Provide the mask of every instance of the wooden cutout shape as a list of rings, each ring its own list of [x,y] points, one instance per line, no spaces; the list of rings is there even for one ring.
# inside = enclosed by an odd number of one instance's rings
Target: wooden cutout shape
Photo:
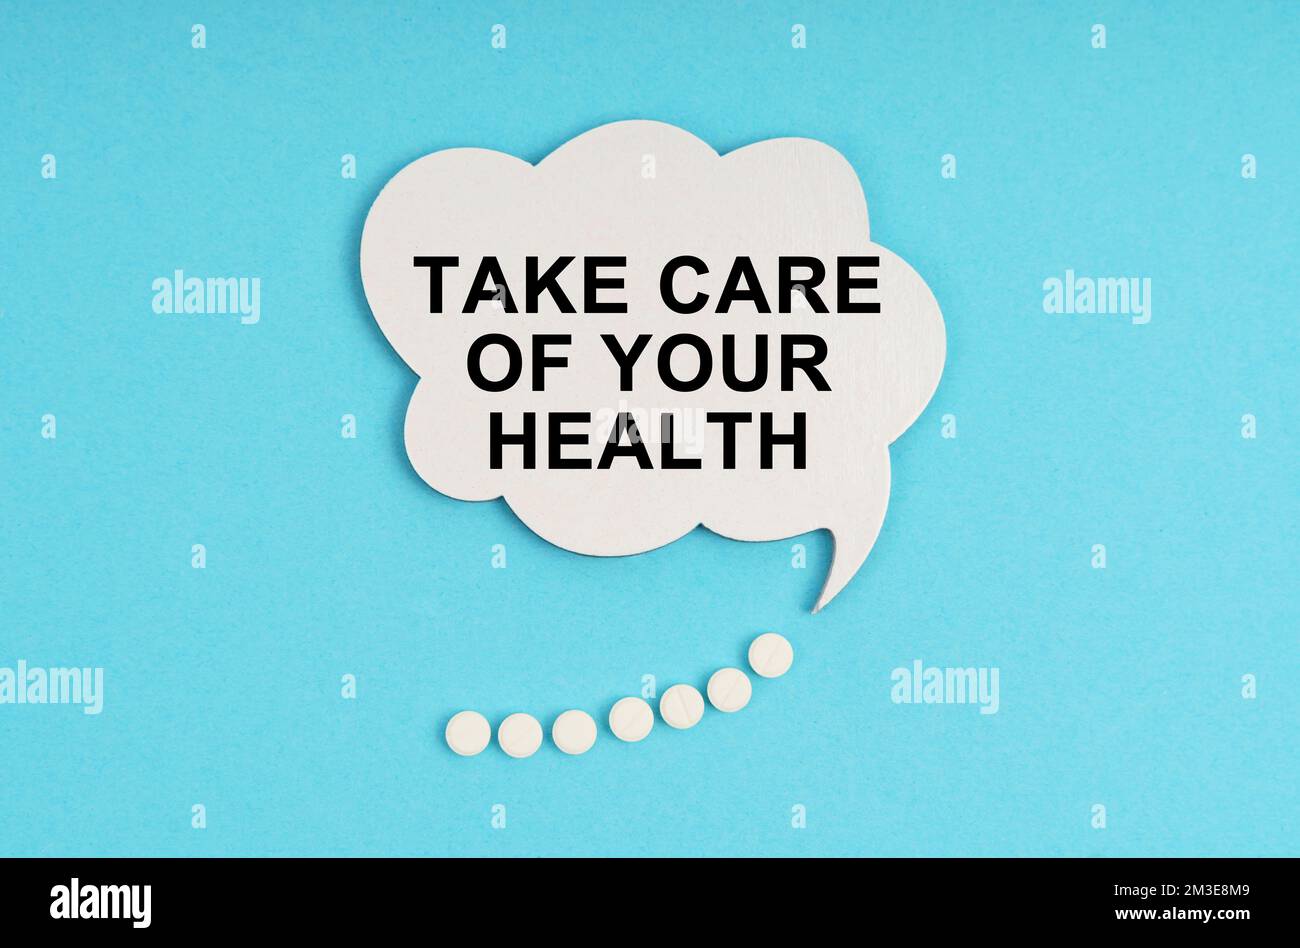
[[[878,537],[890,493],[889,445],[917,419],[937,387],[945,359],[945,329],[939,306],[923,280],[897,255],[870,240],[866,200],[853,167],[829,145],[802,138],[769,139],[723,155],[676,126],[631,120],[599,127],[567,142],[535,166],[507,154],[472,147],[442,150],[408,164],[388,182],[369,209],[359,257],[366,297],[387,340],[419,377],[404,423],[406,448],[414,469],[436,490],[464,501],[503,497],[529,529],[566,550],[600,556],[635,554],[670,543],[700,524],[726,537],[751,541],[775,540],[826,527],[834,537],[834,558],[814,611],[826,605],[856,573]],[[522,435],[532,423],[533,467],[527,467],[524,446],[501,438],[497,468],[493,468],[492,414],[502,435]],[[641,335],[649,335],[625,378],[614,352],[630,353]],[[737,390],[758,377],[760,347],[766,350],[766,378],[754,391]],[[679,264],[662,283],[668,262],[689,255],[708,268]],[[802,423],[803,467],[789,442]],[[701,292],[708,298],[697,313],[672,311],[694,301]],[[849,312],[873,302],[880,312]],[[457,258],[451,265],[416,258]],[[595,312],[623,303],[626,312]],[[706,380],[689,389],[708,363]],[[672,467],[695,458],[699,468]]]

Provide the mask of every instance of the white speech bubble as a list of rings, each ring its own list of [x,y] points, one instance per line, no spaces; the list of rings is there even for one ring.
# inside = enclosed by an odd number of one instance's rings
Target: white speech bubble
[[[385,337],[420,378],[407,411],[404,440],[414,469],[437,491],[465,501],[503,497],[534,532],[566,550],[602,556],[635,554],[669,543],[701,524],[725,537],[750,541],[777,540],[825,527],[834,537],[834,558],[814,612],[826,605],[856,573],[879,535],[890,491],[889,445],[917,419],[938,385],[945,357],[945,330],[939,307],[924,281],[899,256],[870,241],[865,197],[854,170],[835,149],[813,140],[792,138],[763,141],[720,156],[699,138],[669,124],[632,120],[606,125],[570,140],[535,166],[507,154],[475,148],[448,149],[411,162],[376,197],[365,224],[359,257],[366,296]],[[706,345],[713,368],[707,382],[692,392],[661,377],[658,360],[667,339],[691,334]],[[503,344],[488,344],[471,360],[472,345],[488,333],[511,337],[521,351],[520,379],[505,391],[486,391],[470,378],[472,360],[490,383],[506,377],[510,361]],[[749,257],[770,314],[751,296],[717,312],[738,257]],[[686,254],[705,262],[707,274],[680,268],[670,278],[672,297],[687,302],[703,291],[709,302],[694,315],[672,312],[660,289],[665,264]],[[535,467],[527,469],[522,446],[503,444],[499,469],[491,466],[491,414],[498,411],[503,433],[520,434],[533,412]],[[820,337],[826,352],[817,369],[829,391],[796,359],[782,359],[784,336]],[[577,312],[567,313],[541,280],[534,313],[528,313],[528,257],[535,257],[537,276],[568,255],[555,283]],[[735,380],[753,379],[759,345],[767,346],[767,382],[753,391],[734,391],[723,371],[727,346],[733,346]],[[804,467],[797,468],[794,448],[773,438],[769,468],[763,469],[763,412],[776,436],[793,434],[803,412]],[[678,341],[666,363],[674,379],[691,380],[702,363],[693,343]],[[613,336],[625,353],[642,333],[651,337],[632,366],[629,391],[604,336]],[[824,281],[812,286],[813,269],[788,263],[789,304],[781,307],[782,257],[815,258],[825,270]],[[698,470],[666,467],[663,415],[673,415],[673,457],[698,457]],[[569,336],[539,350],[566,363],[543,366],[540,391],[534,385],[536,336]],[[590,469],[552,468],[553,430],[582,440],[558,444],[559,458],[590,461]],[[629,428],[614,423],[625,410],[633,416],[650,469],[633,452]],[[472,288],[486,285],[497,293],[463,311]],[[838,286],[841,265],[850,281],[875,277],[876,288]],[[598,467],[611,433],[625,451]],[[815,356],[815,344],[790,342],[789,356]],[[626,304],[626,313],[593,313],[593,302]],[[585,286],[586,266],[600,279],[622,280],[622,285]],[[480,268],[489,256],[498,262],[508,301],[495,275]],[[455,257],[459,265],[416,264],[416,258]],[[725,466],[727,430],[733,432],[734,468]],[[752,420],[729,425],[718,413],[748,413]],[[591,416],[552,428],[562,412]],[[869,301],[879,305],[879,313],[846,312]],[[788,391],[782,390],[782,362],[791,362]],[[598,257],[626,258],[623,267],[595,261]],[[736,289],[753,289],[737,275]]]

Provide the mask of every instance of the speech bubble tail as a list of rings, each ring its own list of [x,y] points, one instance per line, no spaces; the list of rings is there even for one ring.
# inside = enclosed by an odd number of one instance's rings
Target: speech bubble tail
[[[870,480],[870,488],[859,497],[854,512],[838,525],[830,528],[834,544],[832,560],[825,582],[812,613],[817,614],[852,580],[864,562],[879,536],[888,502],[890,483],[890,472],[887,450],[883,455],[883,470]]]
[[[851,580],[864,562],[874,543],[879,531],[878,524],[875,530],[870,531],[869,536],[865,541],[845,531],[834,533],[834,552],[831,566],[821,593],[812,611],[813,615],[820,612]]]

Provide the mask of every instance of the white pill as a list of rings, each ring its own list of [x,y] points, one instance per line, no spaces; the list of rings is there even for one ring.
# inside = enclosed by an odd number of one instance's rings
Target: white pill
[[[530,715],[523,713],[515,713],[507,717],[498,728],[498,742],[505,753],[514,758],[526,758],[535,753],[541,745],[543,736],[541,726],[537,720]]]
[[[786,673],[791,667],[794,655],[790,642],[780,634],[769,632],[759,636],[752,642],[748,652],[748,659],[751,666],[758,675],[767,678],[776,678]]]
[[[448,723],[445,730],[445,739],[451,749],[460,756],[474,756],[483,751],[491,740],[491,726],[485,717],[478,712],[466,710],[455,714]]]
[[[686,729],[692,727],[702,719],[704,708],[704,699],[698,690],[687,684],[677,684],[667,689],[660,698],[659,706],[660,714],[664,721],[671,726],[678,729]]]
[[[615,704],[609,713],[609,725],[616,737],[627,742],[636,742],[645,738],[653,728],[654,714],[649,704],[639,697],[625,697]]]
[[[553,723],[552,738],[557,747],[567,754],[576,755],[583,754],[593,746],[597,736],[597,728],[594,719],[584,711],[575,709],[563,712]]]
[[[707,691],[710,702],[720,711],[733,712],[741,710],[748,704],[752,693],[752,685],[747,675],[739,669],[732,667],[717,670],[708,681]]]

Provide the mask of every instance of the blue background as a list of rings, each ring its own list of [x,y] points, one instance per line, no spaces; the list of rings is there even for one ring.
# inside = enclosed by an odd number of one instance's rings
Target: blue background
[[[105,710],[0,705],[0,854],[1297,854],[1297,799],[1297,224],[1300,13],[1295,4],[776,3],[168,5],[4,4],[0,41],[0,227],[0,664],[105,666]],[[411,159],[450,145],[492,147],[536,161],[570,137],[605,122],[639,116],[680,124],[724,152],[770,136],[805,135],[839,148],[863,178],[875,238],[906,258],[931,284],[948,322],[949,364],[929,411],[893,448],[894,490],[882,535],[862,572],[822,615],[809,614],[831,552],[826,534],[760,545],[730,542],[701,530],[653,554],[585,559],[538,540],[501,503],[457,503],[421,483],[406,460],[400,426],[415,378],[381,337],[362,295],[356,255],[364,213],[384,182]],[[793,640],[797,663],[785,678],[759,682],[745,711],[625,746],[605,730],[589,755],[568,759],[547,742],[533,759],[453,757],[440,732],[460,707],[551,717],[570,705],[603,714],[647,674],[700,685],[768,628]],[[262,322],[153,314],[151,282],[179,267],[194,275],[262,277]],[[1001,710],[891,704],[890,671],[913,661],[1001,668]],[[1044,314],[1042,281],[1076,273],[1152,278],[1153,320]],[[807,544],[808,569],[791,569],[792,543]],[[1092,544],[1107,545],[1108,569],[1090,569]],[[339,437],[344,412],[358,416],[358,439]],[[357,700],[339,697],[343,674],[358,675]],[[58,416],[58,440],[40,438],[44,413]],[[207,569],[190,568],[191,544],[207,545]],[[490,48],[492,24],[507,24],[508,48]],[[1107,25],[1108,49],[1091,48],[1091,24]],[[1258,439],[1240,437],[1242,414],[1258,416]],[[191,49],[191,23],[207,26],[207,49]],[[958,156],[958,179],[940,178],[943,154]],[[943,414],[957,415],[958,439],[939,437]],[[207,806],[208,829],[190,828],[192,804]],[[506,544],[509,568],[491,569],[492,545]],[[1245,152],[1258,156],[1258,179],[1240,177]],[[340,177],[342,154],[357,155],[357,179]],[[791,48],[791,24],[807,26],[807,49]],[[1090,827],[1092,804],[1107,806],[1107,829]],[[58,179],[40,177],[44,153],[57,156]],[[1245,673],[1258,675],[1259,698],[1242,699]],[[507,805],[506,829],[489,826],[496,803]],[[807,829],[791,828],[793,805],[807,807]]]

